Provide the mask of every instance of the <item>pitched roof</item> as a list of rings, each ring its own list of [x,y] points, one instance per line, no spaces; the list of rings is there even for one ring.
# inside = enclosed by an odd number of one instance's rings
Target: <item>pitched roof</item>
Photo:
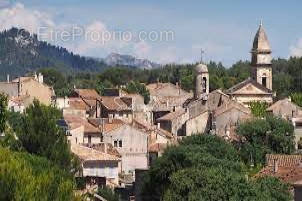
[[[251,115],[251,113],[250,109],[246,107],[242,104],[236,101],[230,101],[222,105],[215,110],[214,115],[216,117],[234,108],[238,109],[240,111],[249,115],[250,113]]]
[[[158,121],[170,121],[175,119],[181,116],[186,113],[186,110],[182,108],[178,110],[177,110],[174,112],[169,113],[158,119]]]
[[[91,89],[75,89],[74,91],[81,97],[87,99],[100,99],[100,95],[95,91],[97,90]]]
[[[235,92],[247,85],[250,84],[254,85],[256,87],[264,92],[268,94],[272,94],[273,93],[272,90],[269,89],[260,84],[254,80],[250,78],[247,79],[235,85],[229,89],[224,92],[227,94],[238,94]]]
[[[163,129],[159,128],[158,128],[154,131],[160,135],[171,139],[172,137],[173,139],[173,134]]]
[[[70,109],[83,110],[89,110],[90,108],[91,107],[82,100],[84,99],[79,98],[75,98],[71,97],[73,98],[69,98],[69,107]]]
[[[109,110],[123,111],[127,110],[131,110],[132,109],[126,102],[125,103],[121,97],[107,96],[102,96],[101,98],[101,102],[104,107],[105,107]]]
[[[119,161],[122,160],[118,157],[114,155],[106,153],[87,147],[81,145],[73,144],[71,146],[71,151],[81,159],[81,160],[86,161]]]
[[[302,114],[302,108],[297,105],[289,100],[290,99],[287,98],[280,100],[275,103],[268,108],[267,111],[271,111],[275,113],[275,114],[279,114],[281,115],[286,114],[292,117],[296,117]],[[295,114],[291,113],[294,112],[295,112]]]
[[[89,122],[96,127],[101,127],[102,125],[103,132],[106,133],[116,129],[120,127],[125,124],[122,120],[118,119],[112,119],[110,124],[109,122],[109,119],[108,118],[106,119],[88,119]]]
[[[266,167],[265,167],[255,176],[257,177],[268,176],[272,176],[278,178],[287,183],[294,185],[298,183],[301,183],[302,179],[302,168],[301,163],[302,155],[277,155],[269,154],[271,155],[266,155]],[[274,160],[277,161],[276,166],[277,164],[276,172],[273,171],[274,167],[273,169]]]
[[[302,155],[290,155],[272,154],[267,154],[266,157],[266,165],[269,166],[273,166],[274,162],[274,160],[277,160],[278,162],[278,166],[281,167],[294,167],[298,165],[302,162]]]
[[[77,116],[71,115],[65,115],[64,118],[65,120],[70,126],[74,124],[76,126],[83,125],[84,127],[84,134],[101,134],[100,129],[87,121],[86,119]]]

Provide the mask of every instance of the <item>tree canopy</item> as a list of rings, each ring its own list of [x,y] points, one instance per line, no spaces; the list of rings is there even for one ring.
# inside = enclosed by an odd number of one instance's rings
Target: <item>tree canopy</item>
[[[189,137],[180,142],[180,145],[176,147],[169,147],[165,152],[162,157],[158,158],[147,173],[145,183],[142,189],[144,200],[156,201],[161,200],[167,201],[182,200],[210,200],[214,201],[243,200],[257,200],[261,201],[268,200],[290,200],[291,198],[287,185],[283,184],[278,180],[273,178],[247,179],[245,169],[238,153],[234,147],[218,137],[204,134]]]
[[[293,125],[286,121],[278,117],[270,116],[270,115],[262,119],[256,118],[245,122],[240,124],[237,129],[238,134],[244,137],[245,141],[240,144],[239,147],[240,153],[245,162],[255,164],[262,163],[263,165],[265,159],[265,155],[269,153],[288,154],[292,154],[294,150],[294,130]]]

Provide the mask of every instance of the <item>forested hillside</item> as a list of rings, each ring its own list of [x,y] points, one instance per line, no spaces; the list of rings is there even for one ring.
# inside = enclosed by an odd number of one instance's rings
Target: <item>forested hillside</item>
[[[42,69],[40,70],[45,76],[45,82],[54,87],[58,95],[67,95],[70,90],[75,86],[79,88],[95,88],[101,93],[104,88],[109,87],[118,87],[122,85],[127,86],[132,81],[132,83],[145,83],[143,84],[153,83],[158,81],[163,82],[170,82],[174,83],[178,82],[182,88],[188,91],[194,90],[194,68],[197,64],[188,64],[184,65],[167,65],[161,68],[146,70],[134,68],[118,67],[112,67],[100,73],[81,73],[73,75],[65,75],[52,68]],[[290,58],[289,60],[281,59],[273,60],[273,90],[276,91],[277,99],[285,97],[295,92],[302,92],[302,58]],[[239,61],[229,68],[224,67],[221,63],[210,62],[208,65],[210,76],[210,91],[220,88],[223,89],[227,89],[249,77],[251,68],[249,61]]]
[[[34,71],[43,67],[51,67],[65,73],[80,72],[80,71],[91,72],[99,71],[103,70],[106,66],[103,62],[73,54],[73,53],[66,50],[65,48],[53,46],[46,42],[39,41],[36,35],[30,35],[30,33],[24,30],[22,30],[15,28],[11,29],[0,33],[0,79],[4,79],[8,73],[12,76],[22,75],[25,73]]]

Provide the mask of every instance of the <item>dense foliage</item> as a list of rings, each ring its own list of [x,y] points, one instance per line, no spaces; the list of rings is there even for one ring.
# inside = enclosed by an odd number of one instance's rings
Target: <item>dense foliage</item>
[[[260,118],[250,120],[239,125],[237,129],[237,133],[242,136],[246,139],[239,145],[240,154],[243,159],[246,163],[250,163],[254,165],[261,163],[263,164],[265,159],[265,154],[271,153],[288,154],[292,154],[294,150],[294,130],[293,125],[286,121],[280,118],[271,116],[266,116],[268,117],[259,119]]]
[[[23,149],[32,154],[38,155],[46,158],[58,165],[62,168],[68,171],[74,168],[73,164],[74,160],[73,156],[70,151],[68,143],[65,134],[56,124],[58,119],[62,118],[62,115],[60,111],[53,107],[44,105],[39,103],[38,101],[34,101],[33,105],[29,106],[21,117],[20,123],[14,126],[18,140],[17,140],[21,147]],[[16,121],[21,116],[15,115]],[[12,118],[10,121],[14,121]]]
[[[143,84],[136,82],[133,81],[129,82],[126,86],[125,91],[129,93],[134,93],[142,95],[144,98],[144,103],[147,104],[149,103],[150,99],[150,93],[144,84]]]
[[[249,106],[250,106],[251,111],[254,117],[264,117],[266,113],[267,107],[268,109],[268,104],[265,102],[253,101],[255,102],[251,102]]]
[[[8,117],[8,112],[7,107],[8,103],[7,100],[7,96],[3,94],[0,94],[0,134],[2,134],[6,129],[6,121]]]
[[[251,179],[247,180],[245,174],[244,167],[237,152],[232,145],[215,136],[205,135],[196,135],[198,136],[189,137],[183,140],[178,147],[171,147],[166,150],[162,157],[155,161],[147,175],[143,189],[144,200],[150,200],[155,201],[162,200],[166,201],[183,200],[210,200],[214,201],[243,200],[257,200],[261,201],[274,200],[282,200],[287,201],[292,199],[288,190],[288,186],[275,179],[271,178]]]
[[[74,184],[73,179],[69,174],[52,164],[44,158],[37,157],[26,153],[13,152],[7,149],[0,147],[0,200],[17,200],[15,201],[28,200],[36,201],[45,200],[53,201],[55,200],[60,201],[62,200],[71,201],[75,199],[73,195]]]
[[[107,187],[103,187],[105,188],[99,188],[97,194],[101,196],[107,200],[108,201],[119,201],[119,197],[118,194],[117,194],[111,189]]]

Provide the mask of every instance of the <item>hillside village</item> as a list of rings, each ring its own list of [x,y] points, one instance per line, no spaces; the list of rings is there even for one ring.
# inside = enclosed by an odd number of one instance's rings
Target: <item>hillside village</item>
[[[210,92],[210,74],[206,63],[202,61],[195,67],[196,76],[194,80],[195,88],[194,92],[188,92],[182,89],[179,82],[175,84],[157,82],[146,85],[150,93],[150,102],[145,105],[143,96],[126,92],[123,88],[106,88],[101,96],[95,89],[80,89],[75,86],[71,94],[67,97],[57,97],[52,87],[45,84],[41,73],[26,77],[18,77],[12,80],[7,74],[7,82],[0,82],[0,92],[8,96],[8,107],[10,111],[22,113],[36,100],[46,105],[51,105],[61,110],[63,114],[63,119],[58,120],[57,125],[65,131],[72,152],[80,159],[82,169],[77,176],[85,178],[86,191],[92,191],[99,186],[105,186],[115,189],[122,189],[130,191],[131,199],[142,200],[139,195],[139,185],[142,181],[142,174],[147,171],[155,160],[161,156],[168,147],[176,145],[189,136],[204,134],[216,135],[230,143],[240,143],[246,139],[236,133],[236,129],[239,124],[254,118],[250,109],[250,102],[266,102],[269,106],[266,112],[285,119],[294,126],[296,154],[302,147],[298,145],[302,137],[302,109],[288,98],[274,101],[275,92],[272,80],[273,76],[271,58],[271,50],[268,38],[261,22],[255,36],[251,51],[251,73],[249,78],[227,90],[218,89]],[[291,183],[296,200],[302,200],[302,176],[301,155],[289,155],[271,154],[266,156],[266,165],[256,176],[262,176],[269,175]]]

